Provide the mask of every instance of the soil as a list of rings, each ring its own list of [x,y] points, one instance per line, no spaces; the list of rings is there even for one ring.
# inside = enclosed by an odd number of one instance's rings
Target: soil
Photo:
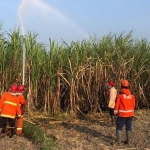
[[[68,121],[60,123],[54,122],[49,122],[49,123],[54,125],[53,128],[48,131],[49,135],[55,136],[56,141],[58,142],[60,146],[60,150],[120,150],[127,149],[146,150],[150,150],[150,111],[144,113],[139,111],[136,115],[133,120],[133,128],[132,132],[131,143],[130,145],[126,145],[122,142],[121,146],[116,146],[116,130],[115,125],[113,126],[110,125],[110,120],[108,120],[107,116],[106,118],[100,115],[100,114],[95,115],[91,115],[92,120],[91,118],[89,121],[85,120],[80,120]],[[125,141],[125,132],[126,134],[125,127],[122,132],[122,140]]]
[[[38,150],[39,148],[31,142],[24,137],[18,136],[13,136],[12,138],[8,138],[10,137],[6,135],[7,136],[1,137],[0,142],[0,150]]]
[[[110,124],[110,120],[108,120],[108,117],[101,116],[100,114],[97,114],[93,115],[93,114],[83,117],[87,117],[84,119],[76,119],[68,121],[50,121],[46,123],[45,124],[46,130],[48,135],[54,139],[59,145],[59,150],[120,150],[127,149],[146,150],[150,150],[150,111],[146,111],[144,114],[143,111],[137,113],[136,116],[133,121],[133,128],[131,140],[131,144],[129,145],[122,144],[121,146],[116,146],[116,132],[115,125],[111,126]],[[24,137],[13,136],[12,138],[6,136],[0,139],[0,150],[39,150],[39,148],[31,142]],[[125,127],[122,132],[122,139],[124,142],[125,138]]]

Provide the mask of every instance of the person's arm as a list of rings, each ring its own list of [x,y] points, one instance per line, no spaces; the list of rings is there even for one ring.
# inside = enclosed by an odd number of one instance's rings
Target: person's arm
[[[134,94],[133,96],[134,100],[133,102],[134,110],[136,106],[136,102]]]
[[[118,113],[120,102],[120,96],[118,95],[115,106],[114,111],[114,115],[117,115]]]
[[[21,105],[26,105],[26,101],[23,95],[19,95],[21,96],[18,96],[19,102]]]
[[[17,98],[19,98],[19,102],[21,105],[20,110],[21,108],[21,114],[23,117],[25,110],[26,101],[23,95],[21,95]]]
[[[0,113],[2,110],[5,99],[5,95],[2,95],[2,96],[0,100]]]
[[[17,110],[16,108],[17,117],[20,118],[21,117],[21,113],[19,101],[17,101]]]

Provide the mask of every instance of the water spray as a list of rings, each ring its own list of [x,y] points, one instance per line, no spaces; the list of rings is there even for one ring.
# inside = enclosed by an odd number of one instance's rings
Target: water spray
[[[58,10],[54,7],[45,3],[41,0],[22,0],[18,10],[18,14],[21,25],[22,36],[24,37],[25,33],[24,32],[23,20],[22,22],[21,12],[25,11],[27,7],[31,5],[31,3],[39,9],[37,10],[39,10],[44,14],[48,14],[48,13],[52,14],[59,19],[60,19],[67,23],[68,24],[78,32],[83,35],[85,36],[83,37],[89,37],[89,36],[83,29],[78,26],[67,17],[69,16],[67,16]],[[21,42],[22,46],[23,58],[22,75],[23,73],[22,79],[22,83],[24,86],[25,78],[25,64],[26,50],[24,40],[22,37],[22,44]]]
[[[22,36],[22,42],[21,41],[22,51],[23,56],[21,57],[23,58],[22,61],[23,59],[22,65],[23,63],[22,68],[22,83],[24,86],[25,82],[25,64],[26,54],[26,50],[24,40]],[[21,25],[21,27],[22,35],[23,37],[25,35],[24,31],[23,22],[21,17],[21,13],[20,15],[22,7],[24,0],[22,0],[21,4],[20,5],[18,10],[18,14]]]

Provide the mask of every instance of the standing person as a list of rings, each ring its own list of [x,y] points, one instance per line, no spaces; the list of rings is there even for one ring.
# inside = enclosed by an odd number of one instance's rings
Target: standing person
[[[17,90],[17,94],[20,106],[21,112],[21,117],[17,119],[16,124],[17,128],[16,131],[16,135],[22,135],[22,130],[23,122],[23,118],[24,112],[26,101],[23,95],[24,89],[25,91],[25,86],[23,85],[18,85]]]
[[[108,104],[109,114],[111,118],[111,124],[113,125],[116,121],[115,120],[114,113],[114,109],[117,95],[117,91],[115,87],[114,88],[115,84],[113,81],[109,81],[108,83],[109,95]]]
[[[125,144],[130,144],[130,139],[132,128],[132,120],[134,115],[135,103],[135,97],[131,92],[129,89],[129,84],[128,80],[122,80],[121,85],[121,91],[117,97],[117,99],[116,104],[114,110],[114,114],[118,114],[117,123],[116,131],[117,137],[117,144],[120,145],[121,143],[122,137],[121,139],[122,135],[122,129],[125,124],[126,128],[126,139]]]
[[[9,92],[4,92],[1,97],[0,104],[0,115],[2,118],[2,129],[1,133],[4,134],[5,134],[6,128],[7,123],[9,123],[11,133],[10,131],[10,133],[9,137],[12,138],[12,137],[15,133],[15,122],[16,114],[18,118],[19,117],[21,116],[20,106],[19,105],[18,99],[16,95],[17,90],[17,86],[16,84],[12,84],[10,87],[10,88]]]

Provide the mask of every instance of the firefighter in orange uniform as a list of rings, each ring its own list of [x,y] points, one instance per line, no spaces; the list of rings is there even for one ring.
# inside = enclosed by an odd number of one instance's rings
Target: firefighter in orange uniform
[[[121,91],[117,97],[117,98],[114,110],[114,114],[117,115],[118,115],[117,122],[116,132],[117,136],[117,144],[120,145],[121,143],[122,137],[121,139],[122,135],[122,129],[125,124],[126,128],[126,141],[123,143],[128,144],[130,144],[130,139],[132,128],[132,120],[134,116],[135,102],[135,97],[131,92],[129,89],[129,84],[128,80],[122,80],[121,85],[121,89],[122,87]]]
[[[26,101],[23,95],[24,89],[25,91],[25,86],[23,85],[18,85],[17,92],[17,94],[20,106],[21,112],[21,117],[17,119],[16,124],[17,128],[16,131],[16,135],[22,135],[22,130],[23,122],[23,118],[24,112]]]
[[[15,133],[15,122],[16,114],[18,118],[21,117],[21,112],[17,96],[16,95],[17,90],[17,86],[16,84],[12,84],[10,88],[10,91],[8,92],[4,92],[1,97],[0,104],[0,115],[2,118],[2,129],[1,133],[4,134],[5,134],[7,122],[8,122],[10,127],[10,132],[11,130],[9,137],[12,138],[12,137]]]

